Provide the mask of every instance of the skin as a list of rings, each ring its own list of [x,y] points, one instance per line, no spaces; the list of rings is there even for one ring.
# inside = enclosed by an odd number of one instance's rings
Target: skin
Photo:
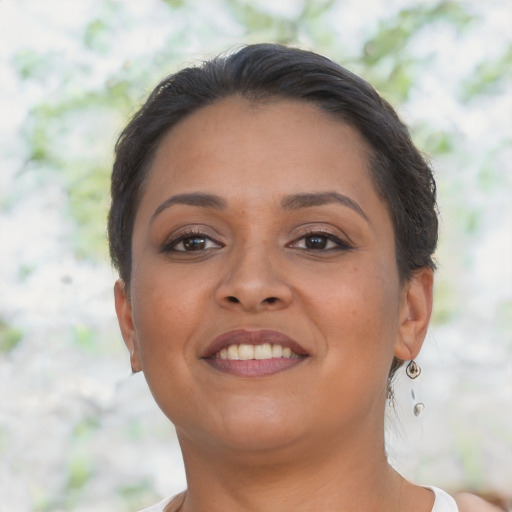
[[[477,496],[466,492],[458,493],[455,497],[460,512],[499,512],[504,509],[489,503],[481,498]]]
[[[161,141],[137,212],[133,235],[133,265],[130,286],[118,280],[115,289],[117,315],[134,371],[142,371],[157,402],[176,427],[185,462],[188,490],[181,511],[330,511],[429,512],[433,504],[432,492],[408,483],[387,464],[384,447],[384,413],[388,373],[394,355],[405,360],[416,358],[424,339],[432,307],[432,270],[420,269],[404,284],[397,271],[393,228],[387,207],[376,191],[369,175],[367,145],[355,130],[304,102],[276,101],[258,105],[233,96],[198,111],[183,120]],[[220,372],[201,359],[212,339],[227,331],[243,328],[247,330],[272,329],[295,339],[309,355],[295,367],[268,376],[242,377]],[[294,208],[282,207],[288,196],[306,193],[334,193],[350,199]],[[170,203],[168,198],[200,192],[221,198],[223,205]],[[199,251],[185,251],[180,237],[185,232],[189,238],[207,237],[207,246]],[[307,248],[313,232],[328,244],[325,249]]]

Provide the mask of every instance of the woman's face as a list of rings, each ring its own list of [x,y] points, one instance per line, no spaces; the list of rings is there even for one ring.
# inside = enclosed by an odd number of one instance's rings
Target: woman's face
[[[402,287],[397,271],[393,229],[389,213],[370,180],[366,145],[356,131],[305,102],[279,101],[259,105],[233,97],[199,110],[180,122],[162,141],[154,159],[135,220],[133,236],[133,265],[129,299],[121,283],[116,285],[116,305],[123,335],[129,348],[134,369],[143,371],[154,397],[166,415],[175,423],[179,436],[192,442],[249,450],[289,446],[311,440],[318,445],[346,438],[348,431],[366,433],[381,430],[388,372],[394,355],[406,360],[418,353],[430,314],[431,271],[422,271]]]

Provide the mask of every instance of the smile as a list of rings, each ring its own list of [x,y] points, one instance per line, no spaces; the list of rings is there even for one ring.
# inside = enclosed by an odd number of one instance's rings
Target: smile
[[[243,329],[224,333],[213,340],[202,358],[210,366],[222,372],[237,376],[248,377],[268,376],[294,367],[306,360],[309,354],[295,341],[283,334],[275,331],[265,330],[250,331]]]

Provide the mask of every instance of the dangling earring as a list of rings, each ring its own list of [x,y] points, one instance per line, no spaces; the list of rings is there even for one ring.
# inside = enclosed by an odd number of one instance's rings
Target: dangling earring
[[[421,369],[419,365],[412,359],[406,367],[406,373],[408,377],[412,380],[414,380],[421,375]],[[411,396],[414,402],[413,411],[414,415],[417,416],[421,415],[425,409],[425,403],[416,401],[416,397],[415,392],[413,387],[411,387]]]
[[[421,369],[417,363],[413,360],[411,360],[407,366],[406,369],[407,376],[411,379],[416,379],[421,373]]]

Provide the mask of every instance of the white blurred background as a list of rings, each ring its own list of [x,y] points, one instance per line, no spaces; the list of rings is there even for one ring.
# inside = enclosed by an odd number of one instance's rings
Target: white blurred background
[[[114,316],[112,288],[115,277],[108,260],[105,228],[112,149],[119,132],[159,79],[183,66],[249,42],[284,42],[320,52],[368,79],[396,107],[410,127],[417,145],[430,155],[437,173],[441,222],[434,320],[419,362],[424,370],[414,391],[428,409],[418,419],[413,415],[408,378],[397,379],[397,412],[389,411],[389,458],[409,479],[449,489],[468,489],[512,494],[512,25],[512,3],[508,0],[464,1],[414,0],[281,0],[234,0],[58,1],[0,0],[0,512],[57,511],[132,511],[184,488],[183,468],[173,429],[154,405],[141,375],[130,377],[130,367]]]

